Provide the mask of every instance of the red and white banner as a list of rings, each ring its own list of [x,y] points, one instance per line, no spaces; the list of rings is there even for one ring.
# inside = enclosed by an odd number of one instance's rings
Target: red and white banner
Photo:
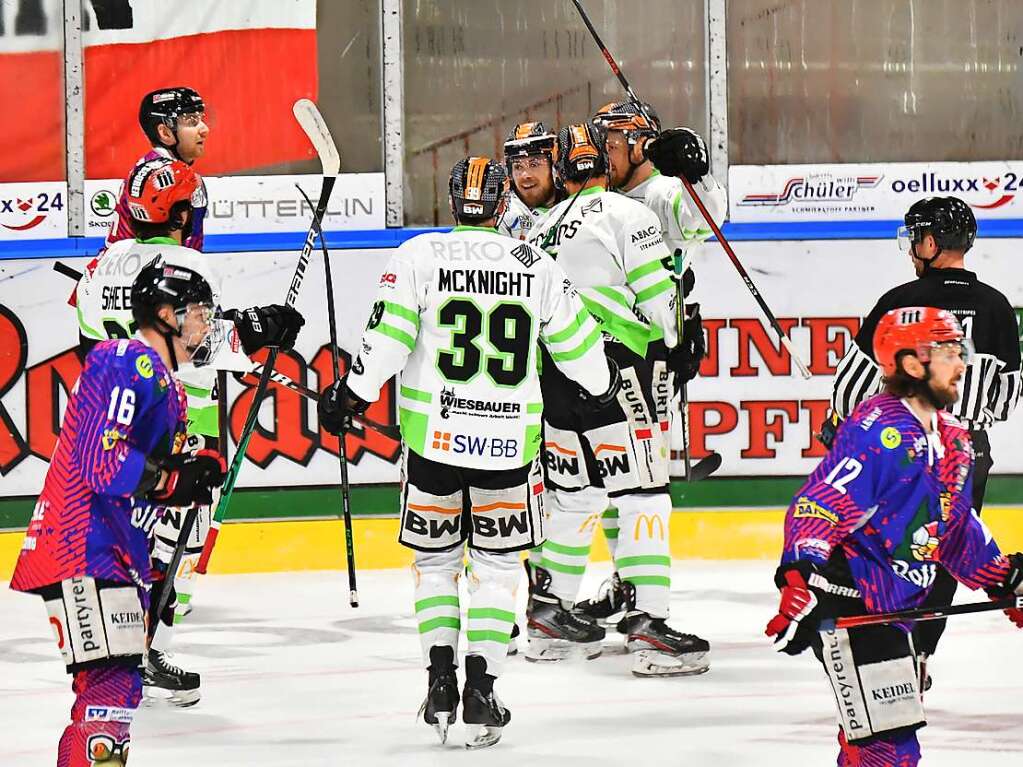
[[[729,167],[730,220],[734,222],[887,220],[900,219],[912,203],[926,196],[956,196],[968,202],[978,218],[1023,218],[1023,161],[1003,162],[931,163],[884,163],[736,166]]]
[[[109,0],[103,3],[83,2],[85,102],[86,172],[90,178],[121,178],[148,146],[138,124],[138,107],[143,94],[161,87],[188,85],[204,96],[212,123],[200,171],[212,175],[261,168],[314,157],[306,138],[291,116],[291,105],[299,98],[317,99],[316,0],[175,0],[171,2],[136,2]],[[50,181],[64,178],[63,18],[61,0],[0,3],[0,98],[6,118],[0,141],[0,181]]]

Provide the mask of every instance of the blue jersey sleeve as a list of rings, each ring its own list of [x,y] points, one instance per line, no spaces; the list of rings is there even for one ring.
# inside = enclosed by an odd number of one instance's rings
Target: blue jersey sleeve
[[[139,430],[153,428],[146,420],[150,413],[167,394],[158,387],[149,353],[138,345],[133,348],[125,341],[103,343],[90,353],[78,384],[78,413],[74,452],[86,483],[97,495],[130,496],[137,487],[143,472],[147,455],[138,438]]]
[[[787,511],[785,521],[785,543],[781,561],[784,565],[803,560],[824,564],[838,545],[853,531],[859,527],[877,504],[878,490],[886,474],[886,466],[879,450],[872,449],[877,440],[873,427],[865,431],[857,419],[851,418],[842,423],[832,448],[797,493]]]

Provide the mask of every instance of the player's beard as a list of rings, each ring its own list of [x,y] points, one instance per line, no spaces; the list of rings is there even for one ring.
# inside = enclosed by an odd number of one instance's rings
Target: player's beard
[[[936,387],[929,368],[928,368],[926,377],[922,380],[921,392],[936,409],[942,410],[947,408],[956,402],[958,398],[958,391],[955,385],[956,381],[950,381],[948,385],[944,387]]]

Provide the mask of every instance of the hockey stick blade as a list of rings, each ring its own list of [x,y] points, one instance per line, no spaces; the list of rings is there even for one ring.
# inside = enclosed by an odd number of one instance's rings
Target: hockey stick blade
[[[913,621],[926,621],[942,619],[950,616],[1012,609],[1023,610],[1023,595],[1004,598],[987,602],[962,604],[943,608],[919,608],[886,613],[825,619],[821,621],[820,628],[822,632],[861,626]]]
[[[293,113],[297,121],[305,133],[320,159],[322,166],[322,176],[336,176],[340,171],[341,161],[339,152],[327,126],[314,102],[304,98],[296,101],[293,106]]]
[[[709,477],[721,467],[722,463],[722,458],[719,453],[713,452],[706,456],[691,467],[689,482],[694,482],[703,480]],[[685,476],[671,476],[669,480],[676,481],[686,481]]]

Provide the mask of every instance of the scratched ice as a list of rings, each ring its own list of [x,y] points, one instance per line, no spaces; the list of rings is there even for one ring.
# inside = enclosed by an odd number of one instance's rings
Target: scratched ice
[[[485,752],[465,752],[458,724],[446,747],[439,746],[431,729],[415,719],[426,685],[411,608],[411,578],[405,570],[360,572],[360,609],[348,609],[345,575],[333,572],[207,577],[197,588],[195,609],[180,631],[176,661],[203,674],[203,700],[191,710],[146,708],[139,713],[133,731],[131,763],[145,767],[287,765],[439,765],[460,764],[514,765],[555,763],[569,767],[630,764],[757,767],[834,764],[835,747],[834,704],[826,680],[810,654],[794,659],[774,653],[761,632],[776,603],[770,563],[676,562],[672,597],[673,623],[707,637],[713,643],[713,668],[705,676],[676,679],[634,679],[616,636],[607,640],[605,656],[589,663],[538,665],[512,658],[496,689],[514,715],[501,743]],[[934,686],[927,698],[930,725],[921,732],[926,765],[936,767],[974,763],[979,757],[1023,759],[1023,676],[1018,659],[1023,637],[998,613],[958,618],[933,664]],[[3,764],[51,765],[72,698],[39,599],[0,591],[0,754]],[[593,590],[607,571],[606,563],[589,573],[584,589]]]

